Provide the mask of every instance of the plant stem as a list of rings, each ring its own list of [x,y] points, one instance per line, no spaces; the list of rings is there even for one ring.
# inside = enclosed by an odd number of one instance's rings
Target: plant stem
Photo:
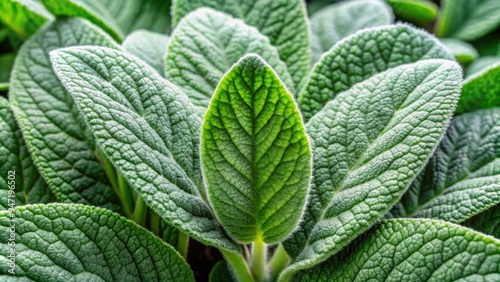
[[[183,258],[187,261],[188,256],[189,240],[190,239],[189,236],[182,232],[179,232],[177,245],[177,249]]]
[[[118,182],[120,194],[119,195],[121,196],[122,204],[126,206],[128,208],[129,212],[131,212],[136,209],[134,203],[132,192],[129,187],[127,183],[123,177],[119,172],[118,175]],[[142,201],[142,199],[140,196],[135,200],[136,204],[139,200]]]
[[[241,254],[237,254],[223,250],[221,249],[220,251],[231,266],[234,273],[238,281],[253,282],[255,281],[254,277],[253,277],[249,268],[244,258]]]
[[[287,254],[282,245],[283,244],[279,244],[279,245],[272,257],[269,263],[269,264],[271,271],[271,280],[274,281],[277,279],[281,271],[287,266],[289,259],[288,255]]]
[[[156,235],[161,238],[161,222],[159,216],[154,211],[150,209],[149,212],[150,217],[149,218],[150,224],[150,228],[152,232]]]
[[[147,207],[143,200],[141,196],[138,196],[137,201],[136,199],[135,207],[132,218],[136,223],[142,226],[145,226],[146,217],[147,213]]]
[[[257,281],[262,282],[266,280],[266,276],[267,272],[266,270],[267,256],[267,246],[260,235],[252,244],[252,272],[256,280]]]

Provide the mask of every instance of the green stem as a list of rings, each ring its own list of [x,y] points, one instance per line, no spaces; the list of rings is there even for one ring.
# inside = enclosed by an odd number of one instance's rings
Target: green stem
[[[161,224],[160,217],[155,212],[150,209],[149,211],[150,213],[150,227],[152,232],[156,235],[161,238]]]
[[[147,207],[141,196],[138,196],[138,197],[135,204],[135,208],[133,213],[132,218],[136,223],[142,226],[145,226],[145,224],[147,213]]]
[[[289,259],[289,258],[282,244],[279,244],[279,245],[272,257],[269,263],[269,264],[271,271],[271,275],[272,281],[275,281],[278,277],[281,271],[287,266]]]
[[[104,170],[111,184],[113,189],[118,196],[119,194],[119,185],[118,185],[116,172],[112,164],[102,153],[99,148],[96,148],[95,154],[100,163]]]
[[[234,273],[238,281],[253,282],[255,281],[247,264],[244,258],[241,254],[237,254],[223,250],[220,250],[220,251],[231,266]]]
[[[182,232],[179,232],[177,245],[177,249],[183,258],[187,261],[189,244],[189,236]]]
[[[135,213],[135,209],[134,206],[135,208],[132,192],[129,187],[127,183],[121,174],[118,173],[118,180],[119,188],[122,204],[126,206],[129,213],[131,213],[133,209]],[[142,197],[138,196],[135,202],[142,202]]]
[[[262,282],[266,280],[266,276],[267,272],[266,270],[267,256],[267,246],[260,235],[252,244],[252,272],[257,281]]]

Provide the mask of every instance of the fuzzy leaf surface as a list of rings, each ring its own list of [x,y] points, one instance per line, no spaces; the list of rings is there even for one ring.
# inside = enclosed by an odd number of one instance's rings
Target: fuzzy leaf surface
[[[168,43],[170,39],[169,36],[163,34],[152,32],[145,30],[137,30],[130,34],[123,42],[123,46],[126,51],[138,57],[153,67],[156,71],[162,75],[164,74],[165,66],[165,56]]]
[[[275,243],[285,238],[293,231],[301,217],[306,201],[311,170],[311,155],[309,143],[300,114],[293,98],[278,78],[270,66],[257,55],[248,55],[240,60],[222,79],[217,88],[205,117],[202,132],[202,161],[204,177],[210,201],[220,221],[231,237],[242,243],[250,243],[258,238],[269,244]]]
[[[22,38],[25,39],[32,35],[45,23],[53,19],[53,17],[45,8],[42,4],[34,0],[0,0],[0,20],[7,26]]]
[[[471,112],[480,109],[500,107],[500,62],[489,65],[488,67],[487,67],[466,78],[463,83],[462,93],[461,98],[457,107],[457,113]]]

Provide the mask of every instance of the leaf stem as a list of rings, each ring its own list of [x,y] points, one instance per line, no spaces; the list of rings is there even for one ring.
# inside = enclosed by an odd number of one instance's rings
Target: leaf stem
[[[139,195],[136,201],[134,211],[132,217],[133,220],[138,224],[142,226],[145,226],[146,217],[147,215],[147,207],[141,196]]]
[[[159,215],[154,212],[153,210],[149,209],[149,216],[150,228],[152,232],[156,235],[161,238],[161,223]]]
[[[183,258],[187,261],[188,256],[189,240],[190,239],[189,236],[182,232],[179,232],[177,244],[177,249]]]
[[[132,192],[129,187],[127,183],[123,177],[119,172],[118,175],[118,179],[119,191],[122,203],[128,210],[131,214],[132,210],[136,210],[134,203]],[[142,197],[138,196],[135,202],[143,202]]]
[[[251,263],[252,272],[256,280],[260,282],[266,281],[266,275],[267,273],[266,269],[267,257],[267,246],[264,242],[261,236],[257,236],[259,237],[252,243],[252,265]]]
[[[279,244],[278,248],[277,248],[272,257],[269,263],[269,266],[271,270],[271,280],[274,281],[277,279],[280,273],[287,265],[289,261],[289,258],[282,244]]]
[[[240,254],[238,254],[230,252],[220,249],[220,251],[231,266],[234,273],[238,281],[253,282],[255,281],[254,277],[253,277],[244,257]]]

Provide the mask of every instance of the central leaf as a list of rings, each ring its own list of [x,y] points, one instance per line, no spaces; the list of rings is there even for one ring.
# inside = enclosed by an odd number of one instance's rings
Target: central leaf
[[[228,232],[235,240],[245,243],[261,238],[267,243],[274,243],[287,237],[296,226],[301,216],[306,200],[311,169],[311,155],[310,148],[300,114],[292,97],[269,65],[256,55],[250,55],[241,59],[224,77],[217,88],[206,116],[202,130],[202,164],[210,200],[220,221]]]

